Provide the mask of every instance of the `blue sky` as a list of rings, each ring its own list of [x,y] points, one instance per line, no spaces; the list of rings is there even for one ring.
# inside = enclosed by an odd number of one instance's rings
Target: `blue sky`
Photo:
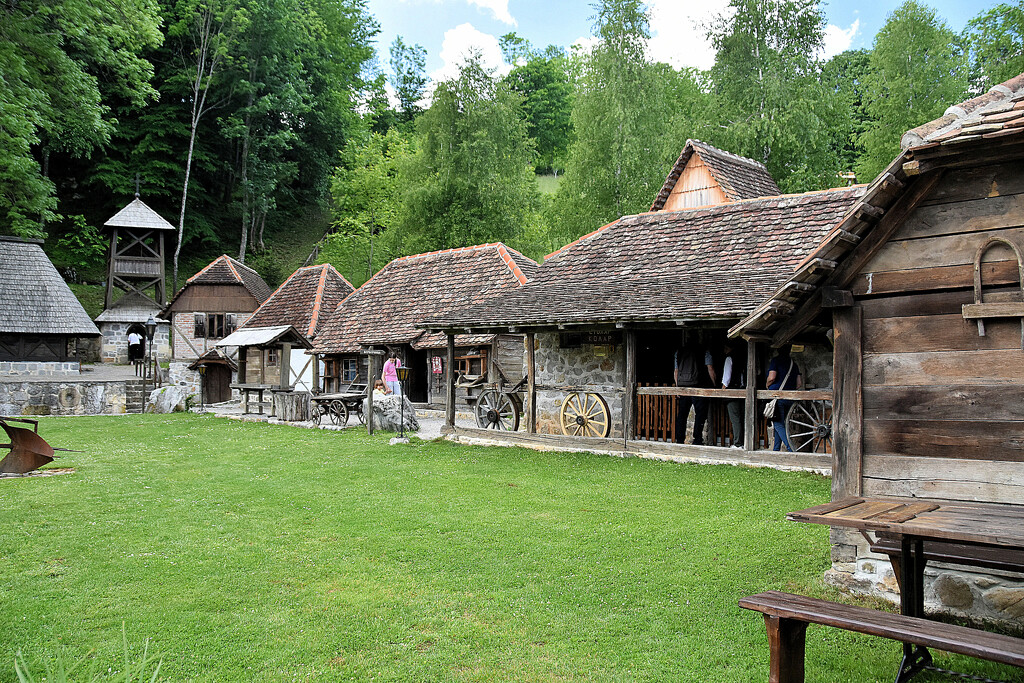
[[[462,55],[471,45],[479,48],[489,66],[501,69],[501,57],[496,38],[512,30],[538,47],[550,44],[568,46],[591,35],[594,11],[589,0],[369,0],[369,9],[382,27],[377,43],[382,68],[387,69],[388,48],[397,34],[406,42],[420,44],[427,49],[427,72],[437,79],[453,75]],[[695,22],[706,22],[724,9],[728,0],[648,0],[652,13],[652,55],[677,67],[690,66],[707,68],[714,56]],[[875,34],[900,1],[846,2],[836,1],[822,4],[829,27],[826,36],[826,51],[832,55],[848,48],[870,47]],[[956,31],[960,31],[970,18],[999,3],[995,0],[940,0],[926,3]]]

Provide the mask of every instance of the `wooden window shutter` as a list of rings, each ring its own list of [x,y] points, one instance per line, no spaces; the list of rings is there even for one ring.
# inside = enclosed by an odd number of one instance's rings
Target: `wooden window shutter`
[[[225,314],[225,336],[229,335],[235,331],[237,326],[237,314]]]
[[[206,337],[206,314],[202,313],[194,313],[194,338],[198,339]]]

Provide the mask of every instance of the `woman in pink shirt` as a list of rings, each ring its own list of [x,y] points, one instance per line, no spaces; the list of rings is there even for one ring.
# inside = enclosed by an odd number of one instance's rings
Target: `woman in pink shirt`
[[[397,368],[401,366],[401,362],[398,358],[396,352],[392,351],[389,356],[388,360],[383,365],[382,378],[389,389],[391,393],[401,395],[401,387],[397,375]]]

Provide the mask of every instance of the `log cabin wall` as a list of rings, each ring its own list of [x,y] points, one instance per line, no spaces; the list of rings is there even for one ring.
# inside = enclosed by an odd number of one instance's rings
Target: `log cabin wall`
[[[973,302],[974,259],[980,247],[993,235],[1024,245],[1024,163],[951,171],[865,267],[853,285],[863,314],[863,447],[862,486],[864,494],[934,497],[953,500],[1018,503],[1024,499],[1024,357],[1021,319],[985,320],[985,336],[980,336],[976,321],[963,319],[962,305]],[[1016,261],[1008,247],[998,246],[987,251],[982,271],[985,301],[1022,300]]]
[[[859,338],[842,342],[843,348],[860,348],[860,385],[843,386],[837,361],[837,406],[846,400],[851,404],[837,409],[837,438],[859,443],[834,471],[833,495],[908,496],[952,500],[1019,504],[1024,498],[1024,356],[1021,319],[987,319],[982,337],[976,321],[964,319],[962,306],[974,302],[974,261],[979,249],[992,237],[1001,237],[1024,247],[1024,163],[947,170],[946,175],[858,274],[852,286],[855,307],[836,316],[836,357],[840,357],[840,336],[860,330]],[[1004,578],[930,567],[925,597],[929,604],[949,613],[999,619],[1007,618],[990,596],[1015,583]],[[895,581],[887,562],[869,552],[865,541],[856,535],[834,529],[831,580],[853,590],[895,595]],[[985,302],[1022,301],[1016,260],[1009,248],[1000,246],[987,250],[981,270]],[[844,438],[841,429],[855,430]],[[863,410],[853,411],[859,400]]]

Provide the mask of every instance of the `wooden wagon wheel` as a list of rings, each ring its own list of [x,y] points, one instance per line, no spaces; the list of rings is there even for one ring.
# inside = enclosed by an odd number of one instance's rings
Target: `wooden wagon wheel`
[[[347,406],[341,400],[332,400],[329,406],[329,410],[332,420],[336,425],[343,426],[347,425],[349,414]]]
[[[832,402],[827,400],[795,401],[787,413],[785,421],[787,435],[793,451],[825,453],[831,452],[832,440]]]
[[[320,427],[322,420],[323,414],[325,410],[324,406],[318,402],[312,402],[310,410],[311,412],[311,419],[314,424]]]
[[[360,425],[365,425],[365,420],[366,420],[362,401],[361,399],[356,405],[354,411]]]
[[[562,433],[569,436],[605,437],[609,435],[611,426],[610,415],[606,402],[599,394],[578,392],[569,394],[563,402],[560,414],[560,420]]]
[[[474,414],[478,428],[510,431],[516,431],[519,426],[522,409],[518,396],[493,389],[487,389],[480,394],[474,405]]]

